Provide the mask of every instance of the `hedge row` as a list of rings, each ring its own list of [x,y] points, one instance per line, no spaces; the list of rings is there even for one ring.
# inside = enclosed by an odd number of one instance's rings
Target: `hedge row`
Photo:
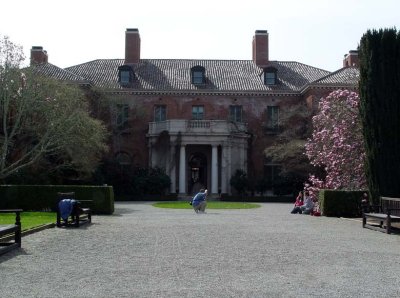
[[[92,209],[93,213],[98,214],[112,214],[114,211],[114,194],[112,186],[89,186],[67,185],[0,185],[0,209],[20,208],[27,211],[32,211],[55,210],[57,202],[57,192],[75,192],[76,200],[93,200]]]
[[[360,207],[362,194],[367,191],[354,191],[332,190],[319,190],[319,201],[320,207],[322,214],[326,216],[337,217],[357,217],[361,215],[361,211]]]

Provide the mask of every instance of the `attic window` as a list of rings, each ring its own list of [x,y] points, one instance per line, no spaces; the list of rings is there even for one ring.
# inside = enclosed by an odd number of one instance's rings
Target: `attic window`
[[[191,69],[191,78],[192,84],[198,85],[200,84],[204,84],[205,82],[205,68],[201,66],[196,66]]]
[[[264,81],[265,85],[269,85],[268,86],[272,85],[276,85],[277,83],[277,69],[272,67],[267,67],[269,68],[264,69]]]
[[[132,67],[127,65],[123,65],[118,68],[119,73],[118,74],[119,78],[118,79],[120,84],[123,85],[130,85],[133,81],[134,77],[134,73]]]

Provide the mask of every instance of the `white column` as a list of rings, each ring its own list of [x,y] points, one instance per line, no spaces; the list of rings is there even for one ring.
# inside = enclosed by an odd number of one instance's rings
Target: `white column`
[[[224,144],[221,148],[221,193],[227,193],[227,148]]]
[[[211,168],[211,193],[214,194],[218,194],[218,149],[217,145],[212,145],[212,149]]]
[[[169,161],[170,173],[171,184],[170,191],[172,193],[176,193],[176,168],[175,151],[175,147],[176,146],[172,145],[170,147],[170,163]]]
[[[179,193],[182,194],[186,194],[186,156],[185,145],[181,145],[180,152],[179,172]]]

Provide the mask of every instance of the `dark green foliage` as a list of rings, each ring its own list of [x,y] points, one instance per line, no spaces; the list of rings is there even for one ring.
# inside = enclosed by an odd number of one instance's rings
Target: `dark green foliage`
[[[247,189],[249,184],[246,172],[240,169],[237,169],[235,173],[231,178],[230,181],[230,185],[235,188],[237,192],[241,195],[243,195]]]
[[[319,202],[321,211],[324,216],[339,217],[343,216],[348,217],[356,217],[361,215],[361,211],[360,207],[362,194],[366,191],[354,191],[332,190],[319,190]]]
[[[282,195],[291,195],[295,194],[304,187],[304,177],[300,174],[301,175],[297,175],[294,173],[282,173],[273,181],[272,185],[274,193],[274,194],[279,196]]]
[[[145,195],[164,195],[169,189],[171,182],[170,177],[166,174],[164,169],[158,168],[150,168],[126,166],[120,166],[117,162],[108,160],[103,163],[97,174],[97,180],[93,182],[99,184],[106,183],[114,186],[115,194],[120,198],[130,198],[141,197]]]
[[[153,195],[157,194],[160,195],[164,194],[165,192],[169,187],[171,183],[170,176],[166,175],[164,170],[159,168],[151,168],[147,170],[144,172],[145,175],[141,177],[143,181],[142,184],[143,189],[143,193]]]
[[[359,50],[360,62],[360,110],[366,149],[366,170],[368,181],[368,186],[376,203],[379,196],[400,197],[400,191],[400,118],[400,34],[394,29],[369,30],[361,39]]]
[[[269,181],[264,177],[261,178],[256,181],[255,188],[255,190],[261,194],[262,196],[269,188]]]
[[[57,202],[57,192],[75,192],[77,200],[93,200],[92,209],[94,214],[112,214],[114,211],[114,194],[112,186],[88,186],[66,185],[0,185],[0,209],[15,208],[21,208],[27,211],[34,211],[55,210]]]

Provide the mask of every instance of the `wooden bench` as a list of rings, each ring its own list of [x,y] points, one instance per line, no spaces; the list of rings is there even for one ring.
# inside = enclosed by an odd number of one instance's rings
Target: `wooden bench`
[[[370,206],[373,212],[363,213],[363,220],[362,224],[363,228],[367,228],[379,231],[389,233],[393,232],[392,223],[400,222],[400,198],[382,197],[380,199],[380,205]]]
[[[56,223],[57,227],[70,226],[79,227],[81,223],[91,223],[92,209],[88,206],[94,201],[90,200],[76,200],[74,192],[70,192],[64,193],[59,192],[57,195],[57,204],[56,208],[57,214],[57,221]],[[77,204],[75,204],[70,215],[68,217],[66,222],[61,217],[61,213],[59,207],[59,203],[65,199],[71,199],[76,201]]]
[[[0,213],[15,213],[16,215],[16,219],[15,224],[7,225],[0,225],[0,238],[3,238],[1,242],[0,243],[0,255],[1,255],[13,249],[21,247],[21,230],[20,213],[24,210],[20,209],[7,209],[5,210],[0,210]],[[15,241],[9,241],[10,235],[12,240],[13,237]]]

